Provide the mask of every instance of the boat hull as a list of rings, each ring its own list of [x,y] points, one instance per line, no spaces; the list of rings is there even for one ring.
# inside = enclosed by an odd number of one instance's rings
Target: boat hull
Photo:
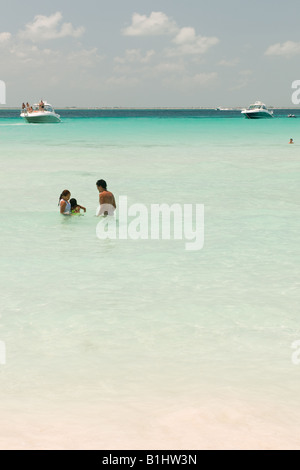
[[[250,113],[252,112],[242,112],[242,113],[246,118],[251,119],[264,119],[273,118],[273,115],[268,113],[256,112]]]
[[[27,113],[25,114],[21,114],[21,116],[26,122],[31,123],[37,124],[46,123],[57,123],[61,122],[60,116],[58,114],[54,114],[50,113],[49,114],[45,113],[41,114],[41,113],[35,115],[33,114]]]

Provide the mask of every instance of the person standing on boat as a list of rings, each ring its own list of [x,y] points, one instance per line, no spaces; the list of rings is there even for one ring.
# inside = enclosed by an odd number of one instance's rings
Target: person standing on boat
[[[102,216],[113,215],[116,208],[116,204],[114,196],[111,192],[107,190],[107,184],[105,180],[102,179],[97,181],[96,185],[99,192],[99,199],[100,209],[97,215]]]
[[[69,201],[70,199],[71,194],[69,190],[64,190],[61,194],[59,198],[60,213],[63,215],[71,215],[71,205]]]
[[[39,104],[39,111],[44,111],[44,103],[42,99]]]

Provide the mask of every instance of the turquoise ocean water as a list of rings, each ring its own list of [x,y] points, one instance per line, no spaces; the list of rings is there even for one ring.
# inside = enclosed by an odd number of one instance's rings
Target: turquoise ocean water
[[[0,410],[1,414],[0,447],[4,449],[20,448],[103,449],[300,448],[297,430],[300,414],[299,398],[300,370],[291,344],[300,339],[299,284],[300,119],[287,119],[285,110],[270,120],[256,121],[243,119],[238,112],[195,111],[61,111],[62,123],[58,125],[31,125],[23,123],[16,112],[2,110],[0,114],[1,274],[0,340],[6,349],[6,364],[0,364]],[[203,250],[187,251],[183,240],[101,240],[96,237],[98,195],[95,184],[102,177],[116,197],[127,195],[129,204],[205,204],[205,240]],[[66,188],[88,210],[83,217],[63,218],[57,206],[59,195]],[[296,144],[287,145],[291,136]]]

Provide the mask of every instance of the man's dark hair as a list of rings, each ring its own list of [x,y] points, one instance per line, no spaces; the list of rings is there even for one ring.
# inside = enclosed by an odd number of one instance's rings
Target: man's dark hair
[[[96,185],[99,187],[101,186],[102,187],[106,190],[107,186],[107,184],[105,180],[101,179],[97,181]]]

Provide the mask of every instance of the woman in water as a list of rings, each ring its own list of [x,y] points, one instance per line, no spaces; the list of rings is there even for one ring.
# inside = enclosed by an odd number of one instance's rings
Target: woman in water
[[[64,215],[71,215],[71,205],[69,201],[70,199],[71,194],[69,190],[64,190],[61,194],[59,198],[60,213]]]

